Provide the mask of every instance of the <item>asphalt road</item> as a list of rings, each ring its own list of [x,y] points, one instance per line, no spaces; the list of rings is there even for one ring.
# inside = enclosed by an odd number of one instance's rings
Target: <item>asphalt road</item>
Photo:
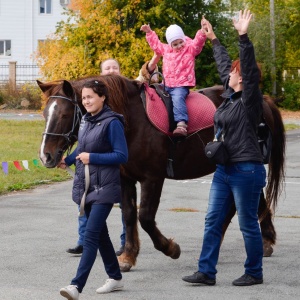
[[[136,266],[128,273],[124,273],[125,290],[104,295],[97,295],[95,290],[105,282],[106,276],[100,256],[98,256],[86,286],[80,298],[88,300],[101,299],[113,300],[118,299],[126,300],[213,299],[231,300],[240,299],[260,299],[265,300],[300,299],[300,207],[299,203],[300,183],[300,129],[288,133],[285,191],[282,195],[275,215],[274,222],[277,233],[277,242],[272,257],[264,259],[264,284],[250,287],[234,287],[230,282],[243,274],[243,264],[245,257],[242,238],[235,216],[228,230],[221,248],[218,267],[217,282],[216,286],[194,286],[182,281],[181,277],[192,273],[197,270],[197,260],[199,256],[203,233],[204,221],[211,176],[202,177],[196,180],[182,181],[166,181],[163,191],[161,203],[156,220],[160,230],[168,237],[174,237],[181,247],[182,252],[179,259],[173,260],[154,249],[152,242],[146,233],[140,228],[141,249]],[[77,238],[77,208],[71,199],[71,189],[72,181],[50,185],[45,185],[30,191],[14,193],[0,197],[1,242],[0,247],[0,300],[45,300],[64,299],[59,294],[59,289],[68,284],[74,275],[80,258],[65,252],[66,248],[74,246]],[[115,248],[119,248],[119,235],[121,231],[121,223],[120,208],[114,207],[108,221],[110,232]],[[198,211],[192,212],[173,212],[171,208],[190,208]]]

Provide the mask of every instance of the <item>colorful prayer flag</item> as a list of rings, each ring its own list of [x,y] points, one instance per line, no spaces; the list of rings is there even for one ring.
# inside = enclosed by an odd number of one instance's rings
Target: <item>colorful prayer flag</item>
[[[26,160],[22,160],[22,164],[23,166],[26,170],[30,170],[29,167],[28,161]]]
[[[8,172],[8,163],[6,162],[2,162],[2,167],[3,171],[7,176]]]
[[[13,161],[14,164],[17,169],[21,171],[22,170],[23,170],[22,166],[20,165],[19,161]]]

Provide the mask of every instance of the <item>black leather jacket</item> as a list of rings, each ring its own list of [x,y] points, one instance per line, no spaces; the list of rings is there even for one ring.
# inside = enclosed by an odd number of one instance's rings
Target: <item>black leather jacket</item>
[[[262,106],[263,98],[259,86],[260,76],[260,72],[256,63],[253,45],[249,39],[247,33],[239,37],[239,54],[241,65],[241,71],[243,82],[243,89],[239,92],[234,92],[228,85],[229,75],[232,62],[224,46],[221,45],[218,39],[212,40],[214,56],[219,74],[226,91],[223,95],[226,98],[216,112],[214,118],[215,134],[219,128],[223,129],[224,137],[224,143],[229,154],[229,163],[248,161],[253,161],[262,162],[262,157],[257,138],[257,128],[261,119],[262,113]]]

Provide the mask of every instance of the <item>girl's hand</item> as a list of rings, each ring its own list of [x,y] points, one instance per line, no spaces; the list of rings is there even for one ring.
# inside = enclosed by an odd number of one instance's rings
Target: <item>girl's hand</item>
[[[141,26],[140,30],[146,33],[149,33],[151,30],[150,25],[146,24],[145,24]]]
[[[237,21],[234,17],[233,22],[233,24],[236,30],[238,31],[239,35],[243,35],[243,34],[247,33],[247,32],[249,25],[250,22],[252,18],[252,14],[251,14],[250,10],[245,9],[244,11],[240,10],[239,13],[239,17]]]
[[[201,27],[202,32],[206,35],[206,37],[210,40],[216,39],[216,36],[213,30],[212,26],[209,21],[204,18],[206,17],[203,17],[201,21],[202,29]]]

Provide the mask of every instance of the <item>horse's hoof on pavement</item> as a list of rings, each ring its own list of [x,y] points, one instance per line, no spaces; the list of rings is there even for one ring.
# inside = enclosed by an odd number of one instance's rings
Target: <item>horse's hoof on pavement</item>
[[[123,272],[129,272],[132,266],[131,264],[122,262],[119,262],[120,271]]]
[[[271,244],[267,242],[264,242],[263,245],[263,256],[265,257],[269,257],[271,256],[273,252],[273,248]]]
[[[169,249],[169,256],[173,259],[178,259],[180,257],[181,251],[180,247],[177,243],[172,240],[174,239],[170,239],[171,243]]]

